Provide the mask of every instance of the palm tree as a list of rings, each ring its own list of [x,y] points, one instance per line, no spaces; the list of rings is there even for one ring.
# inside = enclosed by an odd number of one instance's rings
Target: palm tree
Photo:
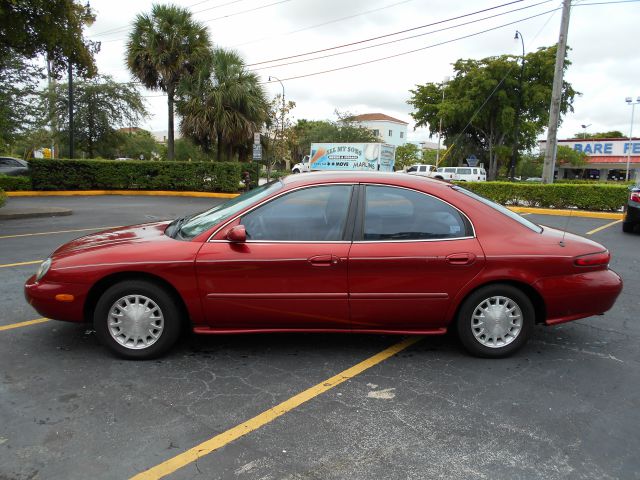
[[[208,32],[206,27],[192,19],[191,14],[187,9],[173,5],[164,5],[154,4],[150,14],[138,14],[127,43],[127,65],[132,74],[139,79],[144,86],[153,90],[161,90],[167,93],[168,99],[168,159],[174,159],[174,101],[176,89],[181,80],[197,71],[200,65],[208,59],[211,53],[211,46]]]
[[[258,131],[268,118],[268,105],[265,93],[255,73],[247,71],[241,57],[234,51],[218,48],[213,51],[208,68],[203,70],[203,75],[195,75],[185,80],[180,86],[180,99],[177,106],[182,119],[181,128],[183,135],[190,137],[206,151],[210,150],[214,142],[217,144],[217,159],[230,158],[240,147],[248,142],[254,132]]]

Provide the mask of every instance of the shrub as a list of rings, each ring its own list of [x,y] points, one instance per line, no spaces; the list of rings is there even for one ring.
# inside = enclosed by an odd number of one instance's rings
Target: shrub
[[[5,193],[3,189],[1,187],[0,189],[0,207],[4,206],[5,202],[6,202],[6,198],[7,198]]]
[[[9,176],[0,174],[0,186],[3,190],[8,191],[31,190],[31,182],[28,177],[20,176]]]
[[[627,193],[627,185],[597,184],[532,184],[505,182],[459,182],[458,184],[476,193],[503,205],[551,208],[574,208],[586,210],[605,211],[617,211],[626,203]]]
[[[32,185],[35,190],[83,190],[96,189],[204,191],[234,192],[238,191],[242,165],[236,162],[180,162],[136,161],[82,160],[31,160],[30,165]]]

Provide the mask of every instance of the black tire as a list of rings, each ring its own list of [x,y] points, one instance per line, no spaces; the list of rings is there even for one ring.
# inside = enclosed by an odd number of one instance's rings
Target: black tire
[[[625,233],[633,233],[635,230],[635,224],[631,222],[623,222],[622,225],[622,231]]]
[[[476,356],[487,358],[499,358],[511,355],[523,346],[531,335],[535,321],[535,310],[531,301],[525,293],[513,286],[502,284],[494,284],[479,289],[468,296],[462,304],[459,310],[456,322],[457,331],[460,340],[468,352]],[[514,303],[520,311],[520,325],[515,325],[516,319],[511,320],[501,328],[502,336],[494,338],[495,331],[487,335],[483,331],[482,326],[473,319],[475,313],[482,313],[482,308],[501,307],[508,307]],[[510,302],[501,303],[501,298],[506,299]],[[487,346],[492,340],[494,341],[494,346]],[[515,330],[519,327],[519,331]]]
[[[174,344],[180,335],[181,323],[181,310],[177,305],[171,293],[164,288],[151,282],[143,280],[128,280],[116,284],[107,289],[100,298],[94,311],[94,328],[100,341],[113,352],[122,358],[142,360],[155,358],[167,352]],[[125,309],[132,306],[153,317],[148,322],[146,335],[141,332],[139,340],[128,341],[123,329],[114,324],[110,327],[109,320],[112,311],[126,316]],[[144,302],[140,307],[123,300],[128,297],[138,297],[138,303]],[[139,323],[140,318],[136,318],[133,322]],[[153,334],[159,332],[159,336],[155,338]],[[144,346],[145,341],[149,342],[149,346]],[[123,302],[116,306],[119,299]],[[130,326],[132,320],[128,319]]]
[[[297,169],[293,169],[292,172],[292,174],[297,174],[301,172]]]

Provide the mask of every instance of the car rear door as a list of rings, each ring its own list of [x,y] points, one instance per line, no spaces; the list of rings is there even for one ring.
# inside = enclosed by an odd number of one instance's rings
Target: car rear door
[[[353,185],[333,184],[305,188],[288,192],[250,211],[223,229],[214,241],[206,243],[198,254],[196,264],[199,283],[207,320],[211,328],[222,330],[276,330],[349,329],[348,282],[348,254],[350,247],[355,212],[349,216]],[[248,241],[239,244],[224,240],[225,231],[238,224],[245,225]]]
[[[354,331],[392,330],[399,332],[422,331],[437,331],[445,327],[446,312],[457,292],[480,272],[485,262],[485,257],[468,218],[450,204],[427,194],[404,188],[379,185],[362,186],[362,200],[353,244],[349,254],[349,287],[351,320]]]

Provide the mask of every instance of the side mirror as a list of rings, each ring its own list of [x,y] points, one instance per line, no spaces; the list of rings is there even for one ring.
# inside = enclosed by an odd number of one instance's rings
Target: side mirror
[[[236,243],[242,243],[246,242],[247,237],[246,230],[244,225],[238,225],[229,230],[226,236],[227,240]]]

